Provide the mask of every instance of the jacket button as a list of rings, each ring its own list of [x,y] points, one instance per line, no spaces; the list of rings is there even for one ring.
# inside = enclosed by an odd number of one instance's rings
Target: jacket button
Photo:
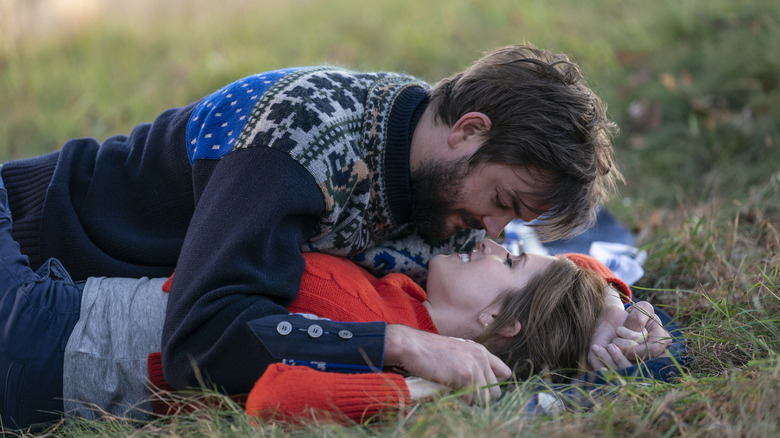
[[[281,321],[277,326],[276,329],[279,334],[284,335],[288,335],[292,330],[292,326],[289,322],[285,321]]]
[[[323,333],[323,329],[318,325],[314,324],[310,326],[309,327],[307,331],[310,337],[315,338],[319,338]]]
[[[353,336],[352,332],[348,330],[341,330],[338,332],[338,336],[343,339],[351,339]]]

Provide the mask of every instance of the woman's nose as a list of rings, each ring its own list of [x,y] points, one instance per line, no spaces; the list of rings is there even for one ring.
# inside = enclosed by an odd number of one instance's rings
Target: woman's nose
[[[480,252],[487,255],[496,252],[498,249],[503,250],[503,247],[492,239],[484,238],[480,243]]]

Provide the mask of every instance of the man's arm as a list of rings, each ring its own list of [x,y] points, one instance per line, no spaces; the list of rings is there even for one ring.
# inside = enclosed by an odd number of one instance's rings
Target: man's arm
[[[475,342],[432,334],[401,325],[388,325],[385,338],[385,365],[398,367],[411,374],[455,389],[468,388],[484,388],[480,391],[466,394],[464,399],[471,403],[473,395],[482,401],[499,398],[501,394],[500,388],[495,384],[507,380],[511,375],[511,369],[497,357],[492,354],[482,345]]]
[[[321,193],[310,174],[283,152],[266,148],[251,148],[233,152],[218,160],[195,161],[195,194],[201,193],[181,253],[172,285],[163,333],[162,362],[166,379],[176,388],[192,387],[207,382],[232,393],[246,393],[269,364],[286,359],[380,368],[384,365],[408,366],[411,373],[458,388],[494,383],[508,376],[508,369],[482,347],[419,331],[422,341],[411,344],[392,336],[391,348],[386,352],[385,323],[316,322],[286,311],[297,295],[305,263],[300,248],[312,232],[324,209]]]
[[[194,162],[195,192],[200,195],[182,250],[173,280],[163,333],[162,360],[166,379],[176,388],[196,386],[203,380],[230,393],[246,393],[269,364],[284,359],[317,360],[310,357],[289,357],[298,352],[328,351],[344,363],[381,366],[385,323],[343,324],[352,336],[339,336],[339,323],[334,322],[321,332],[313,325],[324,326],[288,313],[286,307],[296,298],[305,264],[299,247],[313,230],[324,209],[322,195],[310,174],[283,152],[266,148],[251,148],[236,151],[218,160],[202,160]],[[292,336],[300,336],[300,340],[291,343]],[[250,323],[263,335],[258,337]],[[298,350],[292,351],[285,346],[294,345]]]

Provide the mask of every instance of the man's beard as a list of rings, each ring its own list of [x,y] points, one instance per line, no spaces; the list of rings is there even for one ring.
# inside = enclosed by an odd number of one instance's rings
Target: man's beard
[[[420,168],[411,173],[412,220],[416,225],[420,234],[432,239],[441,240],[450,238],[460,229],[456,226],[447,223],[447,218],[455,214],[460,215],[467,227],[481,229],[482,225],[480,221],[465,210],[452,208],[461,200],[466,177],[470,174],[469,157],[454,162],[434,161],[430,160],[423,163]]]

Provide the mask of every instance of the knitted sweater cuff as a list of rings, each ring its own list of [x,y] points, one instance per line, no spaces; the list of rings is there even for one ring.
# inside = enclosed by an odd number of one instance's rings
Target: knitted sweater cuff
[[[401,375],[390,373],[347,374],[317,371],[307,367],[272,364],[256,383],[247,400],[246,411],[249,415],[266,420],[272,419],[293,422],[298,422],[312,419],[333,421],[347,424],[351,422],[365,422],[386,411],[400,409],[411,404],[409,389]]]
[[[40,245],[40,222],[47,191],[56,167],[60,153],[57,151],[46,155],[29,159],[7,162],[2,167],[2,177],[8,192],[8,199],[14,223],[12,233],[13,237],[20,245],[22,253],[30,257],[30,263],[34,270],[42,263],[44,258],[41,254]]]

